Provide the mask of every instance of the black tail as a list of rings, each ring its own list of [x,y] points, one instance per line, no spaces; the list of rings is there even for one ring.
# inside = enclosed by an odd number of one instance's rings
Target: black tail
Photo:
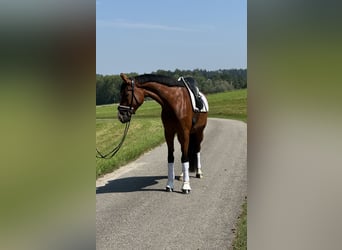
[[[194,172],[197,171],[197,157],[196,146],[197,142],[196,135],[194,134],[190,134],[189,147],[188,151],[189,161],[189,170],[190,172]]]

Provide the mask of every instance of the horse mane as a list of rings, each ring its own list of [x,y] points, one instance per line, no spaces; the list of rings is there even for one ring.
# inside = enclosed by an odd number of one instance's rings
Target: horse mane
[[[175,86],[179,86],[184,87],[184,85],[182,81],[178,81],[174,78],[162,75],[154,74],[142,74],[144,75],[139,75],[134,77],[135,80],[141,84],[143,84],[147,82],[155,82],[172,87]]]

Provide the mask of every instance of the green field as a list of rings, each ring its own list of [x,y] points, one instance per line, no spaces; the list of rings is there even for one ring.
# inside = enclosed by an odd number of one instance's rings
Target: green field
[[[161,106],[154,101],[146,101],[139,109],[133,117],[131,123],[125,142],[119,152],[111,160],[96,159],[96,178],[106,173],[110,172],[131,161],[137,158],[143,153],[151,149],[164,142],[163,129],[162,123],[160,118]],[[96,106],[96,146],[102,152],[106,153],[116,146],[119,142],[123,134],[125,126],[118,121],[117,116],[117,103],[113,105]],[[207,97],[209,105],[209,117],[235,119],[247,122],[247,89],[208,95]],[[247,228],[246,224],[247,214],[247,202],[245,202],[242,208],[242,212],[236,227],[236,238],[233,244],[233,249],[247,249]]]
[[[161,108],[155,101],[148,101],[143,104],[132,118],[129,130],[126,138],[120,150],[113,158],[108,160],[104,159],[96,159],[96,178],[115,169],[135,159],[145,152],[155,147],[163,142],[164,140],[162,123],[160,117]],[[101,153],[105,153],[111,151],[111,149],[118,145],[123,135],[125,126],[117,118],[117,105],[96,106],[96,146]]]
[[[209,117],[223,118],[239,120],[247,122],[247,90],[246,89],[242,90],[238,90],[230,92],[226,92],[208,95],[207,97],[209,105]]]

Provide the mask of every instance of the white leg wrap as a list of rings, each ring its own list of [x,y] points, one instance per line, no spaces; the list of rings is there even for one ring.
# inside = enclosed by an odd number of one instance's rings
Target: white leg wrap
[[[191,189],[189,179],[189,162],[184,162],[183,164],[182,162],[183,179],[183,184],[182,189],[183,193],[189,193]]]
[[[198,152],[197,155],[197,168],[196,177],[199,178],[203,178],[203,174],[201,170],[201,165],[200,156],[200,152]]]
[[[198,169],[201,169],[201,165],[200,156],[200,152],[198,152],[197,155],[197,165]]]
[[[189,162],[184,162],[182,163],[183,179],[183,184],[182,189],[184,193],[184,191],[189,192],[191,189],[190,185],[189,170]]]
[[[182,163],[183,181],[185,182],[189,182],[189,162],[186,162]]]
[[[168,178],[167,187],[172,188],[173,190],[174,186],[174,181],[175,177],[174,170],[174,163],[168,163]]]

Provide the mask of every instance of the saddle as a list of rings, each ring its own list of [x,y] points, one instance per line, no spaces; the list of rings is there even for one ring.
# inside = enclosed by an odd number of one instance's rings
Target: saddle
[[[182,81],[188,89],[189,90],[191,91],[195,100],[195,106],[194,110],[197,111],[201,111],[204,107],[204,103],[202,98],[203,94],[201,94],[197,85],[197,83],[195,79],[191,77],[181,77],[177,80],[180,81]]]

